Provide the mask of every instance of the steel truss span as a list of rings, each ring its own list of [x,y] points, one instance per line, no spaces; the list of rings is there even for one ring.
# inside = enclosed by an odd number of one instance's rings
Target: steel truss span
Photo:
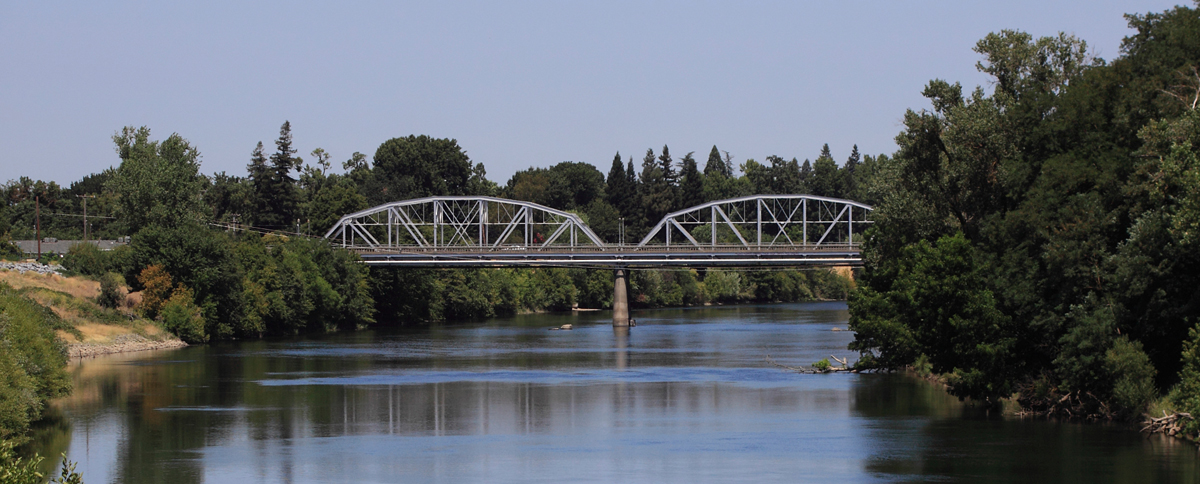
[[[357,252],[367,264],[424,267],[502,267],[525,266],[627,267],[717,267],[861,265],[858,242],[869,223],[870,206],[852,201],[806,195],[760,195],[711,202],[666,215],[637,246],[604,243],[577,215],[528,202],[489,197],[430,197],[389,203],[344,216],[324,236],[334,245]]]
[[[871,206],[847,200],[807,195],[756,195],[710,202],[668,214],[654,227],[637,246],[643,247],[658,243],[668,247],[680,245],[696,247],[713,247],[731,245],[749,248],[820,248],[824,246],[855,246],[855,232],[860,234],[872,223],[867,216],[872,210]]]

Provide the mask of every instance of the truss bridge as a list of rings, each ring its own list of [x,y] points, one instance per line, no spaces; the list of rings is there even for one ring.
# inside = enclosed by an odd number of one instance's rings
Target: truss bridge
[[[509,267],[522,266],[614,268],[618,282],[614,302],[614,325],[619,325],[618,303],[624,303],[624,271],[630,268],[800,266],[861,266],[860,245],[863,233],[871,224],[871,206],[848,200],[808,195],[756,195],[709,202],[665,215],[637,244],[603,241],[578,214],[524,201],[475,196],[439,196],[392,202],[343,216],[324,236],[336,246],[356,252],[367,265],[411,267]]]
[[[324,237],[337,246],[357,252],[367,264],[421,267],[448,267],[565,266],[618,268],[748,266],[860,265],[859,246],[863,231],[870,226],[870,206],[852,201],[807,195],[758,195],[710,202],[668,214],[637,244],[608,243],[597,236],[579,215],[530,202],[488,197],[430,197],[389,203],[344,216]]]

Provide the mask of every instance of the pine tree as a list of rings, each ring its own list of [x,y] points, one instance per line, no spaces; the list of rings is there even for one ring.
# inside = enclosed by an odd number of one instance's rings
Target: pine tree
[[[666,214],[672,211],[675,201],[674,193],[660,163],[664,157],[659,157],[657,163],[652,149],[648,149],[643,160],[641,178],[641,191],[640,196],[647,223],[652,225],[656,223]]]
[[[680,203],[679,182],[679,172],[675,170],[673,160],[669,152],[668,146],[664,145],[662,153],[658,158],[659,164],[665,184],[665,191],[668,205],[667,210],[664,214],[672,211],[678,208]]]
[[[714,145],[711,150],[703,173],[705,177],[717,175],[727,177],[732,175],[727,169],[727,164],[722,160],[721,155],[716,145]]]
[[[270,155],[270,166],[263,164],[261,183],[256,179],[254,182],[257,212],[254,218],[254,224],[264,228],[279,229],[287,229],[291,227],[298,207],[299,195],[292,172],[302,164],[302,159],[295,156],[297,150],[292,147],[292,138],[290,130],[290,122],[285,121],[281,128],[279,137],[276,141],[277,153]],[[253,177],[256,163],[261,163],[261,142],[252,158],[251,168]]]
[[[261,223],[260,215],[269,212],[270,208],[268,204],[271,180],[270,172],[266,157],[263,152],[263,143],[259,141],[252,153],[251,163],[247,165],[248,175],[252,189],[250,208],[254,211],[249,214],[243,214],[244,220],[248,220],[252,224],[257,225]]]
[[[813,194],[812,190],[813,182],[813,169],[810,162],[807,158],[802,165],[799,171],[800,186],[801,186],[803,192],[807,194]]]
[[[680,188],[680,208],[692,207],[698,205],[704,202],[703,184],[703,175],[699,172],[697,164],[693,156],[693,152],[689,152],[681,161],[682,166]]]
[[[836,197],[840,197],[839,188],[840,182],[839,177],[838,168],[831,155],[827,143],[822,148],[821,154],[814,163],[812,168],[813,172],[811,187],[812,193],[819,196]]]
[[[861,162],[861,157],[856,144],[852,147],[852,152],[840,171],[841,184],[840,191],[842,197],[853,200],[857,198],[858,188],[857,170]]]
[[[606,192],[608,203],[620,211],[623,204],[627,203],[629,197],[627,181],[624,164],[618,151],[613,160],[606,182]]]

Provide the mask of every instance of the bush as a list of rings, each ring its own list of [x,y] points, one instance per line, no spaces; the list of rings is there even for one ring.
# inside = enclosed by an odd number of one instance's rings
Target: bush
[[[41,484],[46,481],[44,475],[37,470],[44,458],[35,454],[32,458],[26,459],[19,457],[15,451],[16,441],[2,441],[0,445],[0,482],[7,484]],[[75,471],[75,464],[67,460],[64,454],[60,475],[48,480],[52,484],[82,484],[82,476]]]
[[[1180,411],[1190,413],[1194,416],[1200,416],[1200,324],[1198,324],[1189,330],[1189,338],[1185,341],[1182,356],[1183,367],[1180,372],[1180,382],[1172,393]],[[1186,433],[1194,438],[1200,430],[1200,422],[1191,419],[1185,426]]]
[[[1105,366],[1114,381],[1113,401],[1123,413],[1137,415],[1158,395],[1154,384],[1155,370],[1148,357],[1143,351],[1141,342],[1131,341],[1125,336],[1116,340],[1105,356]]]
[[[162,266],[157,264],[145,267],[136,278],[143,288],[141,301],[138,305],[137,309],[143,316],[149,319],[156,319],[162,306],[173,292],[173,284],[171,276]]]
[[[19,259],[24,255],[22,250],[16,245],[11,242],[11,238],[7,232],[2,236],[0,236],[0,258],[7,259]]]
[[[181,285],[176,289],[172,295],[161,307],[159,314],[164,328],[187,343],[203,343],[208,340],[204,326],[204,320],[201,314],[200,308],[195,305],[192,291]]]
[[[97,245],[88,243],[76,243],[71,246],[66,255],[62,260],[62,265],[70,272],[86,276],[96,277],[101,276],[111,270],[109,258]]]
[[[108,308],[116,308],[120,306],[124,303],[125,297],[122,291],[123,280],[120,275],[112,272],[107,272],[100,279],[100,294],[97,298],[97,302],[100,306]]]
[[[813,368],[821,372],[829,372],[832,366],[828,358],[824,358],[812,364]]]
[[[70,380],[64,369],[67,361],[65,348],[56,336],[53,329],[60,321],[52,311],[26,298],[6,284],[0,283],[0,438],[9,439],[26,431],[30,422],[39,419],[46,401],[67,394],[70,389]]]

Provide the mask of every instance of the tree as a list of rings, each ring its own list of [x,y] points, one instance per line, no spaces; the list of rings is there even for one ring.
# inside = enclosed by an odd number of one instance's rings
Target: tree
[[[369,204],[376,205],[391,201],[431,196],[466,195],[470,189],[469,181],[476,175],[473,164],[454,139],[437,139],[424,135],[393,138],[380,145],[374,157],[373,174],[379,188],[375,193],[368,194]]]
[[[861,156],[855,143],[850,155],[841,168],[839,175],[840,182],[838,191],[843,198],[854,200],[859,199],[858,176],[857,172],[861,161]]]
[[[710,151],[703,173],[705,177],[714,176],[720,176],[731,177],[732,174],[728,164],[723,160],[719,151],[715,144]]]
[[[177,133],[160,142],[150,140],[150,130],[145,127],[138,128],[126,127],[112,137],[121,163],[106,187],[118,195],[118,214],[130,232],[135,232],[146,226],[154,224],[166,227],[176,227],[186,223],[194,223],[200,218],[204,207],[201,194],[205,179],[199,174],[199,152]]]
[[[812,180],[810,186],[810,192],[815,195],[840,198],[841,194],[838,188],[841,183],[839,176],[837,164],[833,159],[829,149],[828,144],[824,144],[820,156],[816,159],[812,166],[813,171]]]
[[[607,200],[611,206],[616,207],[619,211],[627,205],[633,194],[633,187],[626,175],[624,164],[618,151],[614,157],[611,167],[606,180],[606,192]]]
[[[992,400],[1012,394],[1018,363],[1015,334],[1011,327],[1013,321],[999,310],[996,299],[988,286],[988,269],[963,234],[941,237],[933,244],[923,240],[906,247],[900,267],[890,287],[873,286],[852,300],[851,327],[857,334],[850,348],[864,351],[864,365],[892,368],[908,365],[920,354],[928,356],[934,372],[950,374],[951,392],[959,396]],[[871,353],[875,348],[888,348],[881,354]]]
[[[704,203],[704,178],[699,171],[692,152],[689,152],[681,161],[680,201],[679,208],[692,207]]]
[[[263,163],[259,166],[254,166],[260,162],[254,157],[261,157],[261,143],[256,150],[251,165],[251,176],[257,170],[261,170],[262,182],[254,181],[257,212],[254,215],[254,224],[261,227],[273,229],[285,229],[292,228],[298,213],[300,194],[291,171],[300,169],[303,162],[301,158],[294,156],[298,150],[293,148],[290,122],[286,121],[281,127],[279,138],[276,141],[277,151],[269,157],[270,165]]]
[[[647,223],[652,224],[657,223],[663,216],[672,211],[675,205],[675,198],[673,188],[663,170],[663,164],[658,163],[665,157],[659,156],[657,162],[652,149],[648,149],[642,163],[641,182],[639,197],[641,201]],[[669,160],[669,154],[665,159]]]

